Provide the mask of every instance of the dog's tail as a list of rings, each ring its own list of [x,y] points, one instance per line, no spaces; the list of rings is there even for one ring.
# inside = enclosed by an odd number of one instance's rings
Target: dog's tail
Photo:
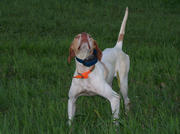
[[[121,26],[118,38],[118,40],[115,47],[121,48],[122,50],[123,40],[125,32],[126,23],[128,16],[128,7],[126,7],[125,15],[124,16]]]

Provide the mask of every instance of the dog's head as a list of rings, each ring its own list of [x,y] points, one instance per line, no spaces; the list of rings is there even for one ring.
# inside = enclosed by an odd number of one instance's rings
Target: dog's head
[[[100,62],[102,55],[102,51],[99,49],[97,44],[95,40],[88,34],[84,32],[82,33],[81,33],[76,36],[75,37],[71,44],[70,49],[69,47],[69,52],[68,63],[70,63],[70,62],[75,56],[81,59],[84,59],[93,54],[94,49],[96,49],[97,53],[97,57]]]

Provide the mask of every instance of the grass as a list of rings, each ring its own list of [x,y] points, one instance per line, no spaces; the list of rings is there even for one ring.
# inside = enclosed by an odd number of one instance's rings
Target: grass
[[[110,134],[119,133],[128,134],[132,133],[143,134],[176,134],[180,133],[180,86],[179,81],[180,69],[180,37],[180,9],[178,0],[151,0],[103,1],[93,1],[87,0],[83,1],[47,0],[13,0],[1,0],[0,3],[0,134],[65,134],[69,133],[80,134]],[[121,102],[120,125],[117,129],[112,122],[110,105],[108,101],[99,96],[93,97],[80,97],[77,102],[77,107],[76,116],[72,127],[68,127],[67,122],[67,110],[68,92],[71,82],[73,72],[75,67],[73,63],[67,64],[68,49],[72,40],[76,34],[85,31],[91,34],[97,41],[102,50],[108,47],[112,47],[116,44],[117,37],[126,6],[129,6],[129,15],[123,49],[130,56],[131,64],[129,76],[129,96],[131,100],[131,110],[127,117],[124,113],[124,107]],[[113,89],[119,93],[118,84],[114,80]]]

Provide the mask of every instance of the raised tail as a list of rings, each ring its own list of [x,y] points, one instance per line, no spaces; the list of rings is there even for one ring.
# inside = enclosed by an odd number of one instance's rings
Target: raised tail
[[[124,17],[121,25],[120,32],[119,33],[117,42],[115,47],[118,47],[122,49],[123,41],[124,36],[125,32],[126,23],[128,16],[128,7],[126,7],[126,9]]]

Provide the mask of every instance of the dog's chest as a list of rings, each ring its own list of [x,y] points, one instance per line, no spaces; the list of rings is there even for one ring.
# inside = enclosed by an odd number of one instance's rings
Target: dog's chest
[[[96,95],[96,92],[94,88],[93,89],[94,86],[92,84],[90,79],[82,79],[81,82],[80,80],[78,85],[80,86],[81,90],[79,94],[80,96],[83,95],[92,96]]]
[[[81,89],[88,90],[86,91],[91,90],[92,90],[93,85],[92,85],[90,80],[88,79],[84,79],[80,81],[79,84],[81,87]]]

